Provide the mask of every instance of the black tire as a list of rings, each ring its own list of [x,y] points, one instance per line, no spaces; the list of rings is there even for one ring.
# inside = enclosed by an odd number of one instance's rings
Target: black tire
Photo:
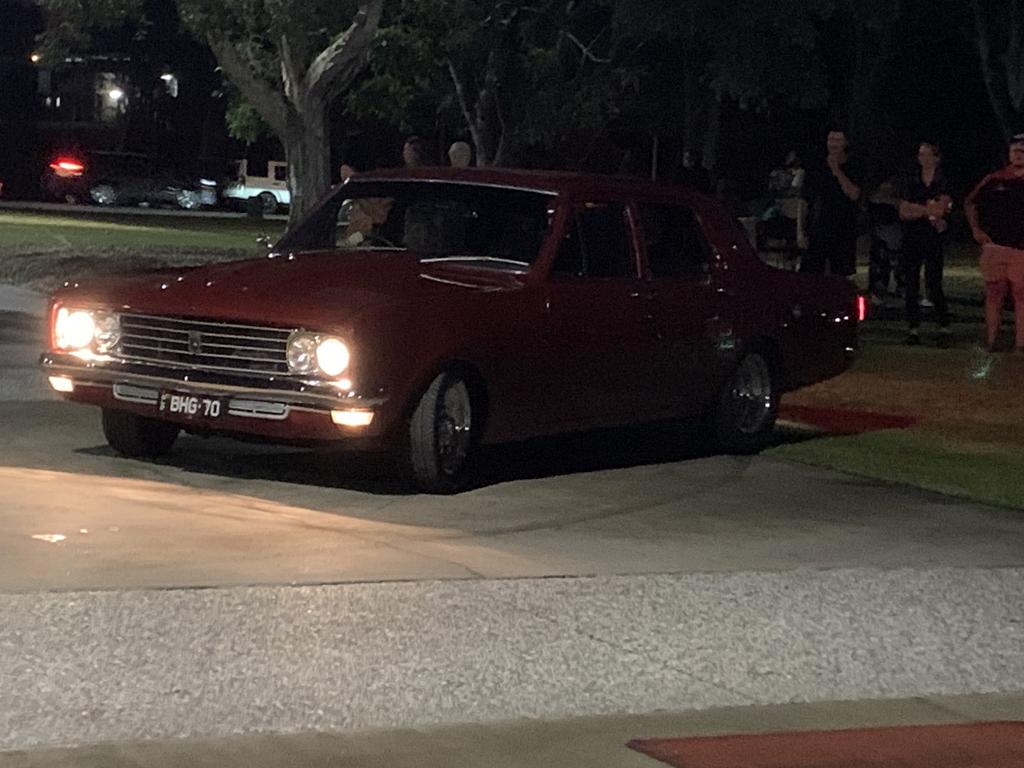
[[[265,215],[271,215],[277,212],[278,206],[277,198],[271,193],[266,191],[259,194],[257,198],[260,202],[261,212]]]
[[[153,459],[164,455],[170,451],[180,431],[176,425],[154,419],[146,418],[133,413],[105,408],[102,412],[102,425],[104,434],[109,445],[119,453],[130,458]]]
[[[471,387],[463,377],[453,372],[445,372],[436,377],[421,397],[409,421],[407,439],[399,457],[399,463],[406,480],[423,492],[437,494],[449,494],[464,489],[472,476],[473,460],[477,444],[478,418],[474,420],[474,405]]]
[[[768,354],[760,349],[750,351],[742,356],[719,393],[714,410],[713,427],[716,447],[725,453],[748,454],[756,453],[769,445],[777,418],[779,399],[777,368]]]

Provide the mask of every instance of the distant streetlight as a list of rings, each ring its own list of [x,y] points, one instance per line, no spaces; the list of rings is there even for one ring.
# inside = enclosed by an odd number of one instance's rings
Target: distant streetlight
[[[125,94],[123,90],[118,87],[113,87],[108,92],[108,98],[114,102],[119,102],[124,98]]]
[[[174,75],[170,73],[165,73],[160,76],[160,79],[167,83],[169,83],[176,79]]]
[[[39,53],[32,53],[30,56],[30,61],[34,64],[39,63],[42,57]]]

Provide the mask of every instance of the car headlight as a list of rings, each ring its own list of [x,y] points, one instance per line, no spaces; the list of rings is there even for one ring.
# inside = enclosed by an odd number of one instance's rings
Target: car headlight
[[[60,349],[67,350],[75,350],[87,348],[91,345],[95,335],[96,325],[92,313],[87,310],[65,308],[61,307],[58,311],[56,316],[54,332],[55,345]]]
[[[290,370],[295,373],[313,373],[316,369],[316,357],[317,339],[315,335],[302,333],[296,333],[290,337],[287,347],[287,361]]]
[[[120,320],[117,314],[103,311],[64,307],[59,307],[54,322],[54,344],[59,350],[76,351],[91,349],[103,354],[109,353],[116,347],[121,338]]]
[[[323,373],[331,378],[339,376],[348,368],[350,361],[350,353],[346,345],[337,338],[328,337],[320,340],[316,350],[316,358],[318,366]]]
[[[94,338],[97,352],[106,354],[114,350],[120,341],[121,335],[120,319],[118,315],[110,313],[94,313],[93,318],[95,325]]]
[[[287,346],[287,360],[290,372],[304,374],[321,373],[325,376],[333,378],[341,375],[349,366],[351,359],[350,351],[344,342],[335,337],[300,332],[294,334],[289,338]]]

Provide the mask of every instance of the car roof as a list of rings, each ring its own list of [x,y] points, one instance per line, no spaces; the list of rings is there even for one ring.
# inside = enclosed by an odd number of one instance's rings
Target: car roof
[[[504,187],[555,194],[597,194],[617,196],[639,196],[660,198],[679,197],[691,201],[702,199],[703,195],[691,189],[633,177],[604,175],[566,171],[486,168],[421,167],[377,170],[355,174],[352,181],[418,181],[464,183]]]

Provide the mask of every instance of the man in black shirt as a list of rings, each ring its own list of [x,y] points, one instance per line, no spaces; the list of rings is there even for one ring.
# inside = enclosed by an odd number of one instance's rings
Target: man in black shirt
[[[950,328],[950,315],[943,288],[944,234],[948,228],[946,217],[952,208],[952,200],[947,182],[941,170],[941,152],[935,143],[925,142],[920,144],[918,151],[919,170],[910,181],[899,209],[900,217],[905,223],[903,249],[908,330],[907,344],[919,344],[920,305],[919,298],[921,269],[923,265],[928,296],[933,303],[940,330],[938,341],[940,347],[949,346],[952,340]]]
[[[823,165],[808,174],[804,192],[808,198],[806,231],[808,236],[798,244],[806,250],[801,262],[801,272],[824,273],[827,269],[832,274],[850,276],[856,272],[856,249],[858,216],[861,193],[861,175],[859,165],[847,155],[848,142],[844,131],[833,131],[828,134],[826,159]]]

